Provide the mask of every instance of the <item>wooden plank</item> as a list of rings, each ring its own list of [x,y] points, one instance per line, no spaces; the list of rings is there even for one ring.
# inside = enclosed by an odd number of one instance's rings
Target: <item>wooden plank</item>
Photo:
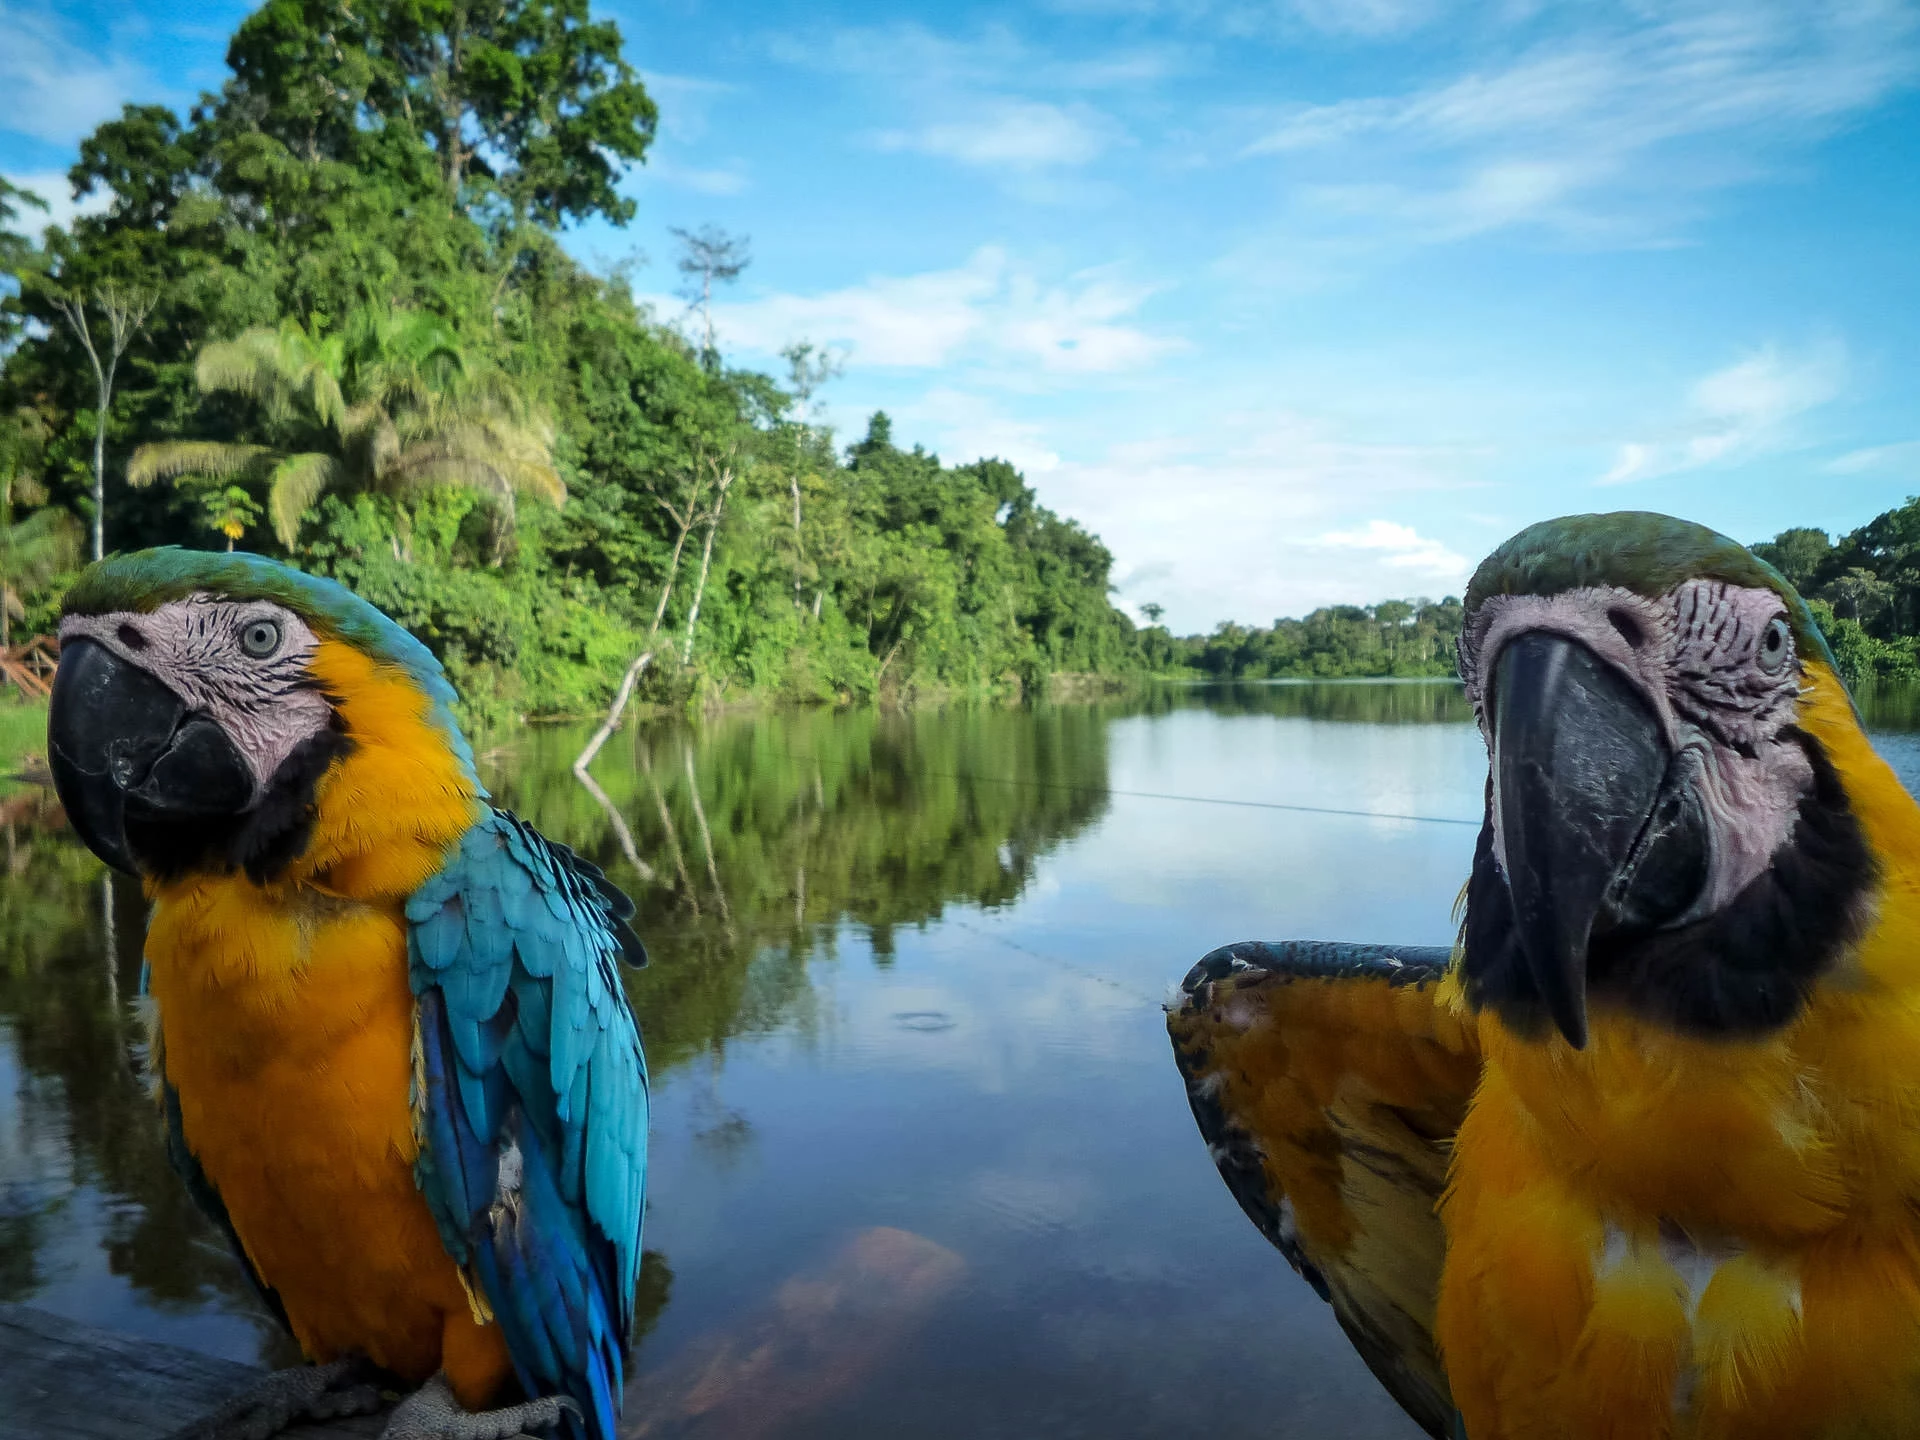
[[[20,1304],[0,1304],[0,1440],[155,1440],[205,1414],[259,1378],[260,1369],[72,1321]],[[381,1434],[384,1418],[371,1416],[296,1427],[282,1432],[292,1440],[356,1440]]]

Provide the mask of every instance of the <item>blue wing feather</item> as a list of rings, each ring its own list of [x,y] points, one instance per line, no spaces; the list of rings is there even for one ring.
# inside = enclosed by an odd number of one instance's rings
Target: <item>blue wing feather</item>
[[[472,1269],[502,1329],[522,1384],[531,1394],[568,1394],[581,1406],[586,1426],[567,1429],[581,1440],[613,1440],[639,1264],[647,1143],[648,1085],[639,1035],[619,981],[618,962],[644,963],[645,951],[626,923],[633,906],[599,870],[502,811],[491,811],[463,840],[449,864],[409,900],[410,969],[420,1032],[421,1084],[415,1099],[423,1143],[415,1173],[451,1254]]]

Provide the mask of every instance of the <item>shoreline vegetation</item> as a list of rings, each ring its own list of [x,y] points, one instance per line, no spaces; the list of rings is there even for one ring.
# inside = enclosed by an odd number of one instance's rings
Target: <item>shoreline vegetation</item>
[[[445,663],[473,727],[602,716],[623,687],[642,713],[768,702],[847,704],[1097,693],[1147,677],[1231,680],[1450,675],[1460,600],[1396,599],[1175,637],[1148,603],[1143,627],[1112,603],[1111,553],[1078,523],[1043,506],[1015,466],[991,457],[957,465],[897,438],[883,412],[849,445],[817,420],[817,400],[845,359],[796,336],[778,378],[728,364],[712,303],[751,266],[748,241],[710,227],[676,232],[686,311],[664,318],[633,300],[632,264],[590,268],[560,247],[568,226],[633,218],[620,178],[646,158],[659,117],[613,26],[581,0],[504,0],[484,18],[379,0],[278,0],[243,19],[229,42],[227,80],[186,112],[133,104],[84,139],[69,178],[87,213],[35,233],[41,199],[0,179],[0,643],[51,629],[60,594],[90,555],[154,544],[253,548],[343,581],[419,635]],[[1820,530],[1790,530],[1759,548],[1809,595],[1851,680],[1920,678],[1920,510],[1912,502],[1834,543]]]

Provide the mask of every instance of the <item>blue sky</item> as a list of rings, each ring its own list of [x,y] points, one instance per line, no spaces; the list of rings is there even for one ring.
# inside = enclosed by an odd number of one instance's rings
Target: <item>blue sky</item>
[[[1113,548],[1122,602],[1159,601],[1179,630],[1297,613],[1320,603],[1459,591],[1472,562],[1520,525],[1561,512],[1618,508],[1667,509],[1752,541],[1799,522],[1848,529],[1920,489],[1920,10],[1894,2],[1447,3],[1442,0],[1065,0],[1023,5],[618,3],[596,6],[617,18],[663,112],[658,146],[627,183],[641,210],[632,227],[584,226],[568,242],[590,264],[646,256],[634,283],[676,319],[670,227],[712,223],[752,237],[753,265],[717,311],[721,343],[733,361],[778,369],[781,346],[805,338],[847,352],[822,411],[851,440],[874,407],[949,461],[996,453],[1020,463],[1045,502],[1088,523]],[[83,132],[128,99],[183,104],[221,79],[224,39],[247,5],[0,3],[0,172],[55,190]]]

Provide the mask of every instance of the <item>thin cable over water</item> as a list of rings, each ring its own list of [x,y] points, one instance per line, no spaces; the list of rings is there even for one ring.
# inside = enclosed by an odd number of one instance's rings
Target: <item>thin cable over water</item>
[[[916,774],[959,781],[1070,790],[1131,798],[1140,798],[1357,818],[1465,826],[1480,826],[1482,818],[1444,817],[1292,803],[1116,789],[1109,787],[1072,782],[922,770]],[[787,753],[789,758],[800,760],[811,758]]]

